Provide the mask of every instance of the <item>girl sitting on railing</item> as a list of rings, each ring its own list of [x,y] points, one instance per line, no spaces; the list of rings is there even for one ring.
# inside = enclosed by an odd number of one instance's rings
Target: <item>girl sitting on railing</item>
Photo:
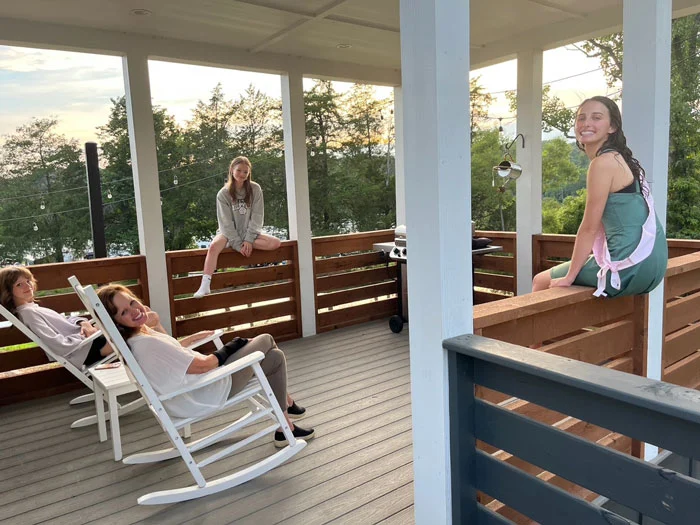
[[[232,161],[229,168],[228,180],[224,187],[217,193],[217,209],[218,231],[207,252],[200,287],[194,294],[194,298],[200,298],[210,293],[211,278],[217,267],[218,256],[225,247],[229,246],[249,258],[254,249],[265,250],[276,250],[280,245],[280,240],[275,237],[262,233],[264,210],[263,194],[259,185],[251,180],[252,165],[247,157],[239,156]]]
[[[279,349],[271,335],[263,334],[250,340],[239,338],[234,339],[210,355],[204,355],[185,346],[212,335],[213,331],[203,331],[186,337],[179,341],[168,335],[161,329],[152,329],[146,325],[146,309],[128,288],[118,285],[108,285],[99,289],[97,294],[155,391],[161,396],[178,390],[196,378],[192,376],[208,372],[260,350],[265,356],[260,365],[285,416],[295,437],[306,440],[314,438],[314,430],[295,426],[290,419],[302,418],[307,409],[297,405],[287,392],[287,372],[285,354]],[[207,386],[165,401],[164,405],[170,415],[178,417],[196,417],[224,404],[229,397],[241,391],[254,374],[251,368],[246,369],[225,377]],[[275,431],[274,444],[280,449],[288,444],[283,432]]]
[[[577,233],[571,260],[536,275],[533,281],[533,292],[551,287],[567,287],[573,284],[594,287],[596,296],[615,296],[645,294],[654,289],[665,276],[668,258],[667,243],[663,229],[655,213],[653,200],[643,169],[626,144],[620,111],[616,103],[607,97],[597,96],[583,102],[577,110],[575,128],[577,144],[591,160],[587,176],[587,196],[583,219]]]

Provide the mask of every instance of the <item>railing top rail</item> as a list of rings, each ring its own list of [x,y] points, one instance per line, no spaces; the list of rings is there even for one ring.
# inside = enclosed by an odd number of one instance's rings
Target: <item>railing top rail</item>
[[[695,252],[693,253],[669,259],[666,275],[667,278],[679,274],[688,272],[700,268],[700,252]]]
[[[501,366],[543,379],[607,397],[635,406],[650,410],[696,424],[700,423],[700,391],[693,390],[569,359],[471,334],[467,334],[445,340],[442,345],[447,350]]]
[[[383,237],[387,235],[394,235],[394,230],[390,229],[385,230],[381,230],[366,232],[361,232],[349,234],[334,235],[314,237],[312,239],[312,243],[320,243],[333,242],[341,240],[348,240],[356,238],[364,238]]]
[[[523,295],[511,297],[501,301],[482,304],[474,306],[474,330],[489,326],[526,317],[572,304],[579,303],[589,299],[593,299],[591,287],[572,286],[567,288],[560,287]]]

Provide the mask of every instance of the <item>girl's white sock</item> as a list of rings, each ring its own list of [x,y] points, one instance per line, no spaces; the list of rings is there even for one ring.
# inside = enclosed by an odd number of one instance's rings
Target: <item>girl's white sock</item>
[[[202,281],[198,290],[194,294],[193,298],[201,298],[210,293],[210,285],[212,276],[204,274],[202,276]]]

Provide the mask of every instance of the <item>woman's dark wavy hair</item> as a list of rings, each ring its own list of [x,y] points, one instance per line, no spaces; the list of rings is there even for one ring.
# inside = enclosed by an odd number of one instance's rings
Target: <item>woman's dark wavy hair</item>
[[[638,160],[633,155],[631,150],[627,145],[625,136],[622,129],[622,120],[621,113],[617,104],[609,98],[604,96],[594,96],[583,101],[577,110],[577,115],[583,105],[590,101],[595,101],[602,104],[608,109],[611,125],[615,128],[615,132],[609,134],[608,138],[596,153],[596,157],[600,155],[607,150],[613,150],[619,153],[624,159],[641,188],[642,182],[645,178],[645,172]],[[578,148],[583,151],[584,147],[577,139],[576,142]]]
[[[114,302],[115,296],[119,293],[123,293],[132,299],[134,299],[140,302],[139,298],[129,289],[121,285],[113,285],[105,285],[98,289],[97,292],[98,297],[114,322],[120,334],[121,334],[125,341],[134,335],[139,331],[139,328],[131,327],[127,327],[119,323],[115,318],[118,310]]]

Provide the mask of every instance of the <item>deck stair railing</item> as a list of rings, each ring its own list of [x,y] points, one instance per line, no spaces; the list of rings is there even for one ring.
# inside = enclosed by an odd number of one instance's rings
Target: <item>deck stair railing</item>
[[[475,335],[466,335],[446,340],[443,345],[448,352],[453,523],[497,524],[538,522],[544,524],[580,523],[605,525],[635,523],[541,479],[477,447],[478,442],[486,443],[588,490],[636,511],[644,519],[650,518],[671,525],[684,525],[698,522],[699,481],[581,438],[476,397],[475,386],[486,387],[660,447],[689,458],[700,458],[700,392]],[[518,518],[511,521],[491,510],[477,499],[477,493],[488,495],[516,511]]]

